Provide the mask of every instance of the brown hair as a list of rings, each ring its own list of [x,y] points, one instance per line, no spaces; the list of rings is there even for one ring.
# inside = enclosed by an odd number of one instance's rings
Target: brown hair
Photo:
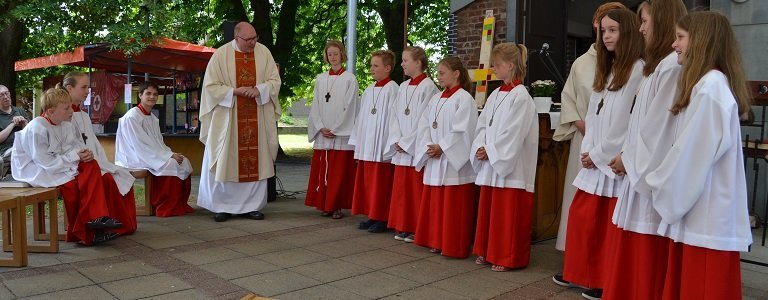
[[[619,2],[608,2],[599,6],[593,15],[592,24],[598,23],[598,35],[599,33],[599,23],[600,21],[609,11],[617,9],[627,9],[626,6]]]
[[[412,59],[420,62],[421,64],[421,71],[424,72],[428,69],[428,58],[424,49],[420,47],[414,46],[407,46],[403,51],[403,53],[408,52],[410,53]]]
[[[679,81],[680,93],[670,111],[676,116],[690,104],[690,98],[694,87],[703,76],[712,69],[719,69],[728,79],[730,89],[736,100],[740,116],[750,111],[752,98],[748,88],[738,44],[728,19],[720,13],[707,11],[689,13],[678,21],[677,26],[689,33],[688,48],[686,52]]]
[[[60,104],[70,104],[72,101],[71,97],[65,89],[61,88],[51,88],[46,90],[42,96],[42,102],[41,100],[42,107],[42,111],[44,112],[49,109],[56,108]]]
[[[75,87],[77,84],[77,82],[80,78],[88,76],[85,73],[77,71],[71,71],[65,75],[62,81],[56,84],[55,88],[62,89],[66,90],[66,87],[69,86]]]
[[[393,68],[394,68],[395,55],[393,51],[387,50],[376,50],[378,51],[374,51],[371,55],[371,58],[376,57],[380,57],[384,65],[387,65]]]
[[[514,72],[512,75],[512,79],[517,79],[521,80],[526,77],[527,69],[528,50],[525,45],[512,43],[504,43],[496,45],[492,50],[491,55],[491,62],[498,58],[505,62],[512,63],[515,67]]]
[[[651,36],[645,47],[644,56],[645,64],[642,75],[647,76],[651,74],[662,60],[674,50],[670,47],[675,39],[675,24],[681,17],[686,15],[687,11],[685,6],[681,0],[656,0],[650,1],[646,0],[639,5],[638,12],[638,16],[645,9],[651,18],[652,28]]]
[[[619,39],[613,52],[607,50],[601,38],[597,41],[596,47],[597,53],[597,62],[596,71],[593,84],[593,90],[599,92],[605,89],[612,91],[616,91],[622,88],[628,81],[633,67],[637,60],[642,58],[643,44],[643,39],[639,31],[639,22],[636,14],[626,9],[616,9],[608,12],[604,18],[608,18],[615,21],[619,24]],[[614,75],[608,87],[607,85],[610,74]]]
[[[324,48],[323,53],[323,58],[326,63],[330,63],[328,59],[327,50],[330,48],[334,47],[340,49],[342,64],[347,58],[345,51],[344,52],[345,48],[342,42],[335,40],[328,40]]]
[[[468,72],[464,65],[458,57],[446,57],[440,61],[438,65],[443,65],[452,71],[459,71],[459,78],[458,78],[460,86],[466,91],[469,91],[470,87],[470,82]]]

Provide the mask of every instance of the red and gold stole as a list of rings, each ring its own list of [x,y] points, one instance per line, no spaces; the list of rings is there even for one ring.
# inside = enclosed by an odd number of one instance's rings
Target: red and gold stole
[[[258,105],[255,99],[237,96],[236,101],[237,121],[239,182],[253,182],[259,180],[258,143]],[[254,53],[245,53],[235,51],[236,87],[252,87],[256,85],[257,81],[257,77]]]

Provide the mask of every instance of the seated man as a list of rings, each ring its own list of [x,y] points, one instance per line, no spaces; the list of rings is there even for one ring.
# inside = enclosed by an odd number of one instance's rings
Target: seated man
[[[4,179],[8,170],[5,166],[9,164],[11,156],[11,150],[13,145],[15,132],[20,131],[28,123],[24,111],[11,105],[11,100],[10,93],[7,87],[3,85],[0,85],[0,158],[2,158],[2,162],[0,165],[0,180]]]
[[[73,113],[70,95],[63,89],[50,89],[44,93],[42,101],[43,115],[34,119],[22,130],[16,134],[11,164],[13,177],[17,180],[26,182],[37,187],[58,187],[63,197],[67,220],[66,242],[79,242],[85,245],[91,245],[115,239],[118,235],[110,230],[122,227],[122,223],[110,217],[100,168],[92,153],[75,134],[75,130],[70,122]]]
[[[166,217],[182,215],[193,212],[193,208],[187,203],[191,190],[191,176],[192,168],[189,160],[179,153],[172,152],[170,148],[164,144],[158,118],[150,113],[158,98],[158,86],[151,82],[145,82],[139,86],[139,97],[140,103],[119,119],[116,137],[115,154],[115,164],[130,169],[145,169],[154,175],[151,180],[152,188],[150,195],[150,201],[155,210],[155,215],[159,217]]]

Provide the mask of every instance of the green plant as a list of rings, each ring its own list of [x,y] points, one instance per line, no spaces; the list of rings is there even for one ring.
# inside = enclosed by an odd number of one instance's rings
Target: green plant
[[[531,93],[533,97],[551,97],[556,93],[557,85],[551,80],[537,80],[531,84]]]

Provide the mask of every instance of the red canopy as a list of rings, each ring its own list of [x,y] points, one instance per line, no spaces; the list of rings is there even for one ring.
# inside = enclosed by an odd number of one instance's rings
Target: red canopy
[[[182,73],[200,73],[204,72],[208,62],[215,49],[185,42],[164,38],[160,38],[157,42],[151,45],[139,54],[132,57],[131,73],[148,73],[161,76],[172,76],[174,71]],[[76,48],[71,52],[60,53],[48,56],[28,59],[15,62],[15,71],[21,71],[63,65],[89,67],[90,61],[90,67],[111,72],[128,72],[128,59],[121,51],[109,49],[109,44],[103,43],[81,46]]]

